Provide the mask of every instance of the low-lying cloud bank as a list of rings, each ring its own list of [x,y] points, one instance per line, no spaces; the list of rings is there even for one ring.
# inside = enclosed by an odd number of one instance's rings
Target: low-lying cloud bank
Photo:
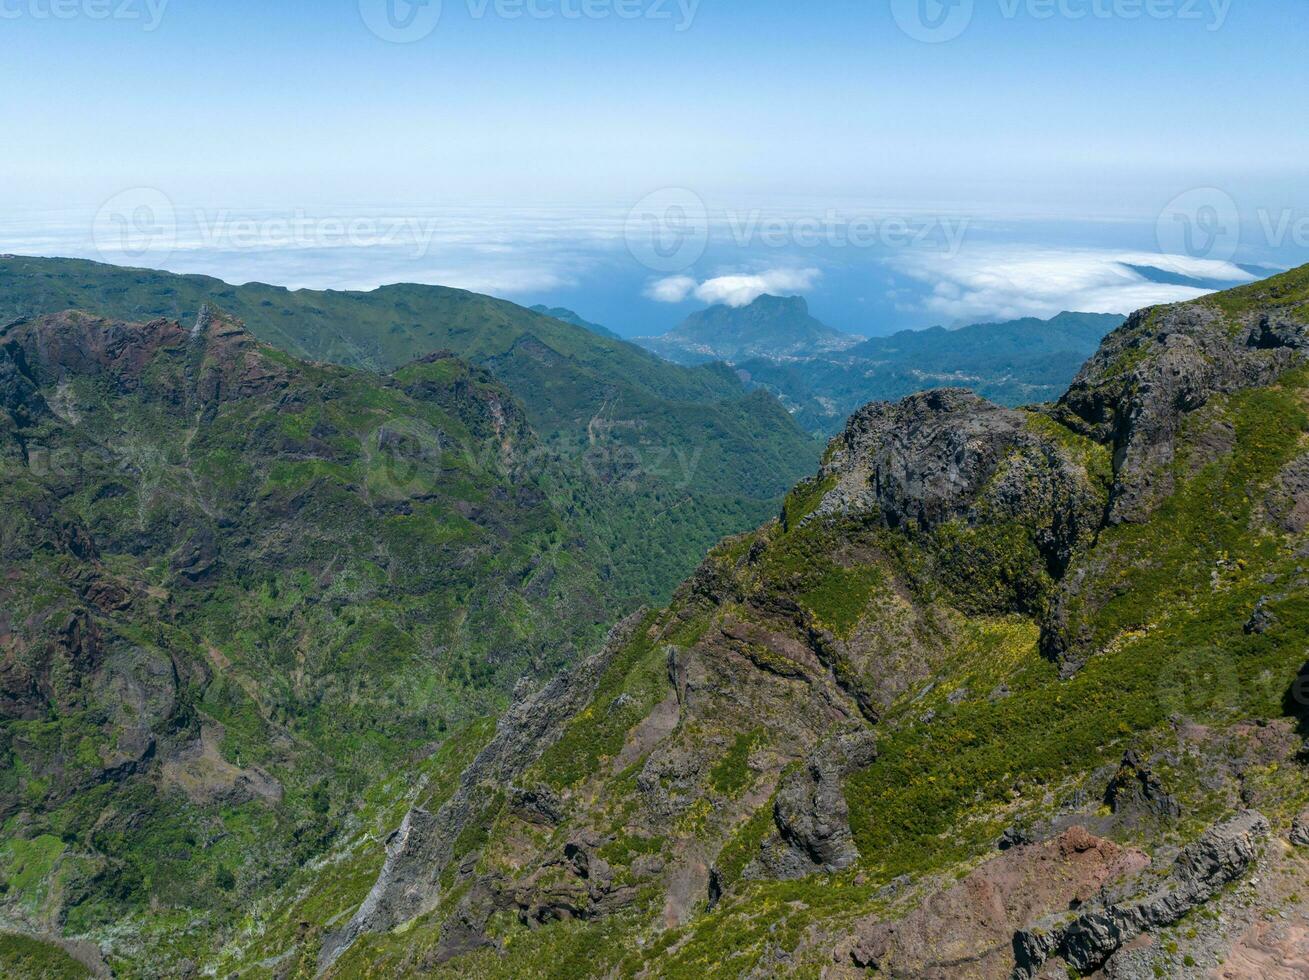
[[[792,294],[810,291],[820,276],[819,269],[775,269],[760,273],[727,275],[709,279],[701,282],[690,276],[674,276],[652,282],[645,290],[646,297],[659,302],[677,304],[693,297],[707,304],[722,304],[732,307],[745,307],[764,294]]]
[[[900,255],[889,260],[895,271],[931,287],[927,297],[914,300],[911,308],[935,314],[950,324],[1012,319],[1028,316],[1049,317],[1063,311],[1126,314],[1145,306],[1193,299],[1218,289],[1254,280],[1257,276],[1233,263],[1171,255],[1093,250],[1061,250],[1032,247],[975,248],[951,258],[924,254]]]

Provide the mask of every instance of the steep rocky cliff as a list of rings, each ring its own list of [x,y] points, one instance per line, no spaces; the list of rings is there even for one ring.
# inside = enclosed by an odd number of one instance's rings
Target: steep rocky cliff
[[[387,868],[346,930],[278,950],[250,938],[228,948],[225,967],[282,954],[283,972],[343,976],[811,976],[990,977],[1301,976],[1309,927],[1309,859],[1301,842],[1308,800],[1309,554],[1305,505],[1309,450],[1309,269],[1240,290],[1138,314],[1112,335],[1057,406],[1012,411],[948,389],[860,410],[830,447],[818,475],[793,491],[779,520],[718,547],[665,611],[648,614],[572,680],[524,702],[502,723],[500,740],[531,730],[535,741],[511,766],[468,770],[461,793],[484,772],[477,820],[453,823],[412,810],[388,848]],[[585,703],[561,724],[557,706]]]

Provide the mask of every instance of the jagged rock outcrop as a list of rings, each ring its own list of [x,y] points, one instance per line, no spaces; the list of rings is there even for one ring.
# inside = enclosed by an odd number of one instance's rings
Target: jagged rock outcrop
[[[1298,847],[1309,847],[1309,809],[1295,816],[1291,830],[1290,837],[1291,843]]]
[[[838,480],[835,487],[825,497],[817,513],[878,512],[890,526],[901,527],[913,524],[929,527],[966,512],[1007,453],[1022,438],[1024,427],[1022,414],[993,404],[963,389],[941,389],[910,397],[899,403],[870,403],[851,417],[842,435],[837,438],[820,475]]]
[[[559,824],[564,819],[564,804],[557,794],[548,787],[539,784],[528,787],[511,787],[509,793],[509,807],[512,814],[530,824],[546,827]]]
[[[1108,519],[1112,522],[1143,520],[1174,485],[1170,466],[1182,420],[1208,403],[1216,395],[1269,384],[1309,351],[1309,325],[1283,311],[1262,309],[1234,316],[1216,304],[1192,303],[1140,310],[1106,340],[1057,405],[1059,419],[1114,447],[1115,479]]]
[[[1060,576],[1079,546],[1089,541],[1101,524],[1105,494],[1083,462],[1051,434],[1046,420],[1034,413],[1002,408],[964,390],[942,389],[914,395],[897,404],[874,403],[852,416],[843,435],[834,440],[820,478],[833,482],[815,514],[874,515],[891,528],[925,532],[953,523],[992,535],[1013,529],[1017,537],[1030,541],[1034,577]],[[991,597],[996,610],[1039,604],[1039,597],[1018,585],[1013,595]],[[977,543],[976,562],[1011,561],[1010,556],[990,552],[990,539]],[[943,546],[941,560],[945,567],[957,562],[957,553]],[[981,570],[965,570],[980,580],[988,577]]]
[[[789,879],[844,870],[857,862],[859,855],[850,830],[848,805],[844,795],[843,782],[846,776],[871,764],[877,757],[876,738],[870,730],[856,730],[835,736],[817,747],[797,770],[784,777],[778,789],[773,809],[776,834],[764,842],[762,855],[745,870],[745,877]]]
[[[1111,448],[1115,474],[1105,520],[1108,525],[1144,522],[1177,485],[1177,440],[1190,420],[1204,421],[1206,430],[1191,437],[1204,449],[1198,459],[1209,460],[1232,448],[1233,434],[1220,418],[1206,418],[1204,410],[1221,396],[1270,384],[1309,356],[1309,319],[1295,300],[1281,300],[1277,280],[1224,294],[1224,301],[1203,301],[1141,310],[1104,342],[1053,411],[1059,421]],[[1043,651],[1059,663],[1065,676],[1075,673],[1096,650],[1091,623],[1098,610],[1120,593],[1110,570],[1131,563],[1136,556],[1101,548],[1072,565],[1060,583],[1043,624]],[[1304,528],[1309,515],[1303,492],[1309,485],[1306,456],[1292,460],[1275,481],[1262,505],[1267,520],[1290,534]]]
[[[1120,948],[1144,932],[1172,924],[1211,899],[1225,885],[1245,875],[1257,859],[1260,843],[1269,835],[1268,821],[1256,811],[1247,811],[1215,827],[1183,850],[1174,864],[1169,880],[1139,900],[1119,902],[1080,913],[1070,921],[1045,923],[1020,931],[1014,938],[1015,965],[1013,980],[1031,980],[1047,960],[1056,955],[1077,971],[1088,972],[1099,968]]]
[[[441,896],[440,877],[452,857],[455,842],[467,825],[482,814],[487,787],[505,786],[536,760],[558,737],[565,722],[585,706],[606,666],[629,638],[644,612],[637,612],[612,629],[601,652],[580,664],[577,669],[552,681],[535,694],[515,702],[501,719],[495,736],[463,774],[456,793],[435,815],[416,808],[407,814],[400,828],[387,841],[387,856],[382,872],[361,907],[343,928],[324,937],[319,963],[325,969],[363,933],[388,930],[435,907]]]
[[[1105,792],[1105,804],[1116,814],[1147,815],[1159,818],[1175,819],[1181,816],[1181,807],[1175,798],[1167,792],[1162,781],[1149,767],[1136,751],[1130,749],[1124,756],[1118,771],[1111,780]]]

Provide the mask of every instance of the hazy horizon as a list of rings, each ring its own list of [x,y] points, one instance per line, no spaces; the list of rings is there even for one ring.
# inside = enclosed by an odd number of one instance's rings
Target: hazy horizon
[[[75,256],[296,287],[361,288],[407,280],[468,288],[522,302],[564,305],[627,336],[662,332],[713,297],[796,291],[832,326],[858,334],[1074,310],[1122,313],[1309,260],[1309,131],[1278,96],[1307,82],[1302,15],[1280,5],[1208,0],[914,0],[798,9],[788,3],[691,0],[337,0],[324,5],[199,4],[185,0],[14,0],[0,9],[0,82],[7,90],[5,180],[0,183],[0,251]]]

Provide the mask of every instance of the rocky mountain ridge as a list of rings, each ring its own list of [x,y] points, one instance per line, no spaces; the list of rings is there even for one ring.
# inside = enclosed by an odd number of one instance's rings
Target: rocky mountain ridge
[[[1040,410],[1006,410],[959,391],[932,392],[858,412],[829,449],[818,476],[794,490],[779,521],[720,546],[663,612],[649,614],[582,676],[589,705],[549,733],[544,753],[482,785],[481,831],[462,830],[444,863],[427,868],[426,912],[391,933],[362,934],[321,962],[330,974],[524,975],[548,962],[569,975],[695,976],[860,975],[931,977],[1197,976],[1231,962],[1233,978],[1294,971],[1309,917],[1303,894],[1309,858],[1291,844],[1309,799],[1304,649],[1309,635],[1309,586],[1298,480],[1309,448],[1309,269],[1229,293],[1138,314],[1107,339],[1063,401]],[[433,853],[410,832],[405,851]],[[501,738],[525,722],[516,714],[502,725]]]
[[[1309,573],[1301,478],[1309,451],[1309,269],[1229,293],[1141,313],[1113,334],[1060,403],[1017,411],[954,389],[860,410],[773,522],[718,546],[663,610],[635,613],[572,673],[521,685],[497,727],[476,721],[434,737],[347,803],[331,794],[319,819],[315,792],[348,742],[321,741],[325,761],[311,764],[293,713],[256,694],[273,754],[240,737],[243,715],[213,695],[213,675],[275,670],[255,628],[280,608],[266,589],[213,654],[191,637],[223,619],[176,616],[176,631],[154,640],[102,614],[71,623],[39,711],[5,723],[19,778],[8,797],[32,815],[7,825],[0,870],[13,885],[5,908],[33,917],[65,881],[96,894],[123,879],[83,864],[97,849],[125,866],[122,817],[141,808],[115,798],[110,814],[37,752],[50,697],[63,697],[109,645],[134,677],[169,677],[164,661],[196,671],[177,696],[135,680],[134,713],[169,718],[133,785],[198,789],[228,784],[222,832],[209,816],[184,823],[190,836],[146,837],[161,857],[211,869],[211,901],[155,886],[174,865],[143,865],[154,900],[171,913],[143,934],[93,917],[86,901],[44,928],[94,943],[123,975],[595,977],[1067,977],[1070,970],[1114,978],[1295,975],[1308,934],[1309,816]],[[187,355],[188,331],[156,325],[164,361],[121,349],[108,325],[75,377],[47,367],[72,356],[60,322],[13,347],[0,377],[14,467],[59,447],[42,426],[90,426],[90,393],[121,375],[112,403],[172,392],[219,392],[214,425],[234,406],[221,395],[301,377],[310,369],[272,353],[253,370],[238,351],[215,375]],[[7,539],[75,555],[93,545],[140,594],[159,604],[158,562],[132,570],[132,521],[65,520],[68,506],[31,512],[33,530]],[[177,581],[219,575],[237,553],[221,533],[215,550],[184,521],[166,554]],[[453,398],[450,377],[491,394],[463,362],[440,357],[396,373],[406,397]],[[475,431],[514,456],[513,406],[489,397]],[[241,918],[220,915],[234,847],[265,840],[257,867],[236,866]],[[71,775],[82,732],[65,723],[57,758]],[[240,828],[285,810],[285,838]],[[338,446],[322,420],[284,436]],[[418,704],[396,724],[397,736],[426,716]],[[85,592],[115,609],[116,593],[99,583]],[[118,721],[129,754],[147,743]],[[186,394],[184,422],[209,402]],[[328,674],[310,661],[296,683]],[[122,545],[97,528],[126,528]],[[550,590],[570,580],[558,562]]]

